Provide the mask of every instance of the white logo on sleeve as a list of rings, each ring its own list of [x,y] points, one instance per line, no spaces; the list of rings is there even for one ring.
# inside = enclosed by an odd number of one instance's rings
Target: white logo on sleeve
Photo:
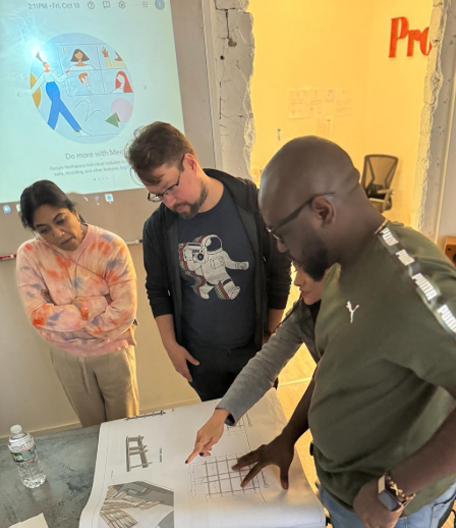
[[[359,305],[355,305],[357,306],[353,308],[351,302],[352,301],[348,301],[346,305],[346,307],[348,310],[350,314],[350,323],[353,323],[354,317],[354,315],[356,311],[359,307]]]

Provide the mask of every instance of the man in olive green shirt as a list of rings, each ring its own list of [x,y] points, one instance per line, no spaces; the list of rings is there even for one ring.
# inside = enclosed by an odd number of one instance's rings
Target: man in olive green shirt
[[[371,207],[359,182],[359,175],[347,154],[335,144],[318,138],[306,137],[291,141],[276,154],[264,171],[260,194],[260,206],[266,223],[276,238],[279,249],[289,254],[317,281],[329,266],[334,265],[326,278],[316,329],[316,346],[322,357],[314,379],[282,434],[271,443],[241,458],[236,467],[257,463],[246,478],[246,483],[265,466],[272,463],[280,466],[283,488],[288,488],[288,468],[293,456],[293,444],[309,427],[313,436],[315,461],[322,488],[322,500],[329,510],[334,528],[436,528],[455,499],[456,486],[456,269],[432,242],[412,229],[388,222]]]

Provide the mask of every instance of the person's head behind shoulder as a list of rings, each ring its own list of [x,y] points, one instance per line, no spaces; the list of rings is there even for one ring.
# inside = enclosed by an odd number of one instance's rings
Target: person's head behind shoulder
[[[85,236],[86,228],[83,224],[74,204],[64,192],[54,183],[48,180],[43,180],[33,183],[22,192],[20,200],[20,215],[23,225],[36,233],[47,243],[67,251],[73,251],[77,249]]]
[[[170,124],[162,122],[155,122],[135,130],[134,138],[127,146],[125,150],[125,157],[136,175],[149,192],[148,200],[158,203],[163,202],[165,206],[186,219],[193,218],[197,213],[207,198],[208,190],[205,184],[205,176],[200,166],[193,147],[182,133]]]
[[[309,306],[314,304],[320,301],[322,296],[324,281],[324,277],[320,280],[316,281],[304,271],[302,267],[296,261],[292,261],[296,271],[294,283],[295,286],[299,288],[302,301]]]

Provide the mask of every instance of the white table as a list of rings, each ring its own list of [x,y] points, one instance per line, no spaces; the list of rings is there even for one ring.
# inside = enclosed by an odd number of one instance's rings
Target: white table
[[[247,471],[236,472],[231,469],[237,458],[262,444],[269,442],[280,433],[286,422],[276,391],[272,389],[264,398],[243,417],[235,427],[227,427],[223,437],[214,448],[211,457],[196,459],[186,466],[185,460],[192,449],[197,431],[212,414],[216,402],[206,402],[191,406],[167,410],[136,418],[106,423],[101,426],[93,489],[88,503],[81,516],[80,528],[156,528],[296,528],[322,528],[326,525],[323,508],[307,482],[297,454],[290,468],[290,486],[288,492],[281,489],[278,468],[270,467],[263,470],[244,490],[239,484]]]

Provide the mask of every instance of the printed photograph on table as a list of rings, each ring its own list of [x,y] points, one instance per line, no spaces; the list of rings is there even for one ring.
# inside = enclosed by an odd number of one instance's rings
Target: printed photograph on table
[[[109,487],[103,504],[101,508],[98,528],[169,528],[174,528],[174,495],[172,490],[161,487],[142,481],[115,485]]]
[[[93,36],[77,33],[58,35],[47,42],[35,54],[30,71],[30,86],[26,91],[32,95],[36,107],[48,126],[64,137],[76,142],[88,144],[104,142],[119,134],[128,124],[133,112],[134,100],[134,84],[127,66],[118,51],[108,44]]]

